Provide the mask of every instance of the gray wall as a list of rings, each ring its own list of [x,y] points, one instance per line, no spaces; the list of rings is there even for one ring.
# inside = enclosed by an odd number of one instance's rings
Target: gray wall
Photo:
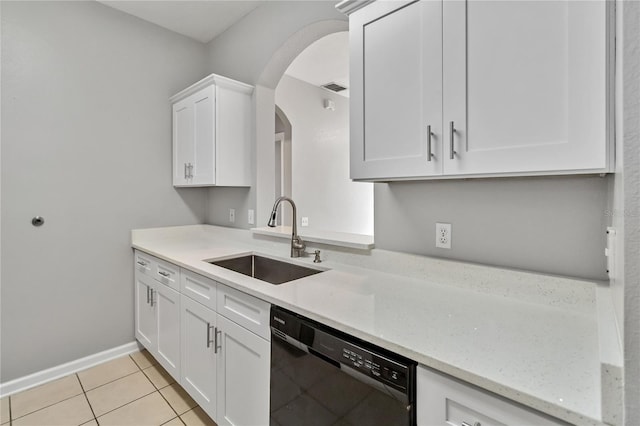
[[[292,194],[297,207],[298,227],[302,217],[308,217],[310,230],[324,230],[369,235],[373,235],[373,184],[365,182],[353,182],[349,176],[349,99],[345,97],[289,76],[285,75],[276,88],[276,103],[291,123],[292,177]],[[323,103],[325,99],[332,99],[336,107],[333,111],[325,109]]]
[[[374,209],[376,247],[386,249],[554,274],[596,279],[606,279],[604,251],[607,201],[607,179],[596,177],[515,178],[383,183],[375,184]],[[450,250],[435,248],[435,222],[452,223],[452,246]]]
[[[205,75],[205,46],[94,2],[2,2],[2,229],[1,324],[2,344],[0,381],[6,381],[133,341],[133,267],[129,233],[132,228],[202,223],[205,217],[206,189],[173,190],[171,179],[171,109],[167,98]],[[34,215],[42,215],[47,221],[40,229],[30,225]]]
[[[274,155],[272,147],[275,128],[273,100],[273,91],[282,75],[292,60],[312,42],[329,33],[347,29],[347,17],[335,10],[335,1],[269,1],[257,8],[208,44],[208,72],[216,73],[264,88],[253,93],[256,118],[256,147],[253,160],[254,164],[258,155],[269,158]],[[250,190],[243,188],[209,188],[206,223],[243,228],[265,225],[274,200],[273,172],[260,170],[255,168],[254,184]],[[247,223],[247,209],[255,210],[255,226]],[[228,223],[229,208],[236,208],[236,220],[234,224]],[[268,152],[263,152],[264,144],[270,144]]]

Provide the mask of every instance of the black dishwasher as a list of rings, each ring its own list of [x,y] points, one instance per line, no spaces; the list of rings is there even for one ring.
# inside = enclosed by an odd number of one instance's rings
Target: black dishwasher
[[[375,426],[416,426],[415,387],[415,374],[416,362],[279,307],[271,306],[271,330],[272,334],[271,353],[270,426]]]

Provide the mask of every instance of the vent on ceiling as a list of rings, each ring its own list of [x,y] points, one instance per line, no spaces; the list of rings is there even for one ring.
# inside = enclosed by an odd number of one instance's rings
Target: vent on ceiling
[[[347,89],[347,88],[334,82],[330,82],[332,83],[328,83],[321,86],[326,89],[337,93]]]

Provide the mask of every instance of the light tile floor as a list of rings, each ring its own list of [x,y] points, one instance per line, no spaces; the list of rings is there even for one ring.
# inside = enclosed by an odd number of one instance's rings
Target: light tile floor
[[[153,426],[215,426],[215,424],[146,350],[116,359],[22,392],[0,399],[0,425],[5,426],[127,426]]]

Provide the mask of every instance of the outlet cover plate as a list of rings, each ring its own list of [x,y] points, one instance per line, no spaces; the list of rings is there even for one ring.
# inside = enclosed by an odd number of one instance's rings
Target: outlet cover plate
[[[451,224],[447,223],[436,223],[436,242],[435,244],[437,248],[451,249]]]

